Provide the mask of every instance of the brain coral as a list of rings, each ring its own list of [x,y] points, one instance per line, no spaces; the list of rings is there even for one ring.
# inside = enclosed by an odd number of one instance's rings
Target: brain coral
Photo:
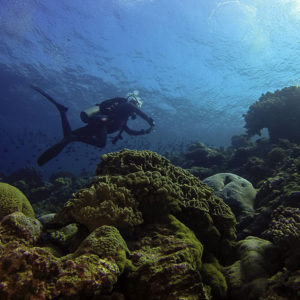
[[[34,212],[30,203],[24,194],[18,189],[6,183],[0,182],[0,219],[7,215],[18,211],[29,217],[34,217]]]
[[[97,169],[97,176],[90,186],[77,192],[66,204],[62,211],[56,215],[56,221],[77,222],[86,226],[91,230],[103,225],[111,225],[119,228],[129,228],[140,224],[144,222],[165,216],[170,213],[176,213],[184,215],[189,219],[192,212],[196,212],[210,223],[215,225],[217,231],[229,238],[233,238],[235,229],[235,219],[229,207],[219,198],[214,195],[212,190],[189,172],[179,167],[174,166],[165,158],[151,151],[138,151],[125,149],[119,152],[102,155],[102,160]]]
[[[300,131],[298,130],[300,126],[300,87],[290,86],[274,92],[275,93],[268,92],[260,97],[258,101],[251,105],[248,111],[244,116],[246,122],[245,127],[247,129],[247,133],[251,136],[256,134],[260,134],[260,132],[263,128],[267,128],[271,139],[276,140],[280,138],[284,138],[296,143],[300,143]]]

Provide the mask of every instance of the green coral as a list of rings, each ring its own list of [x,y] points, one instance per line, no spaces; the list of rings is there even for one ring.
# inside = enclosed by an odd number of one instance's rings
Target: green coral
[[[146,300],[155,299],[211,299],[210,288],[202,283],[200,277],[201,260],[203,251],[203,246],[192,231],[172,215],[168,215],[164,223],[156,223],[147,225],[143,230],[139,231],[139,238],[131,245],[137,250],[132,250],[132,261],[136,269],[129,273],[126,283],[128,294],[132,300],[142,299]]]
[[[6,183],[0,182],[0,219],[7,215],[18,211],[29,217],[35,217],[34,212],[31,205],[29,201],[23,193],[18,189],[17,188]]]
[[[174,231],[175,236],[179,238],[183,241],[188,245],[189,245],[189,248],[185,256],[186,261],[190,264],[193,269],[198,269],[200,270],[202,262],[203,246],[192,231],[172,215],[169,215],[169,218],[171,226],[175,232]]]
[[[72,256],[76,257],[85,254],[92,253],[97,255],[101,258],[105,258],[107,259],[111,258],[115,261],[118,266],[121,273],[123,272],[126,266],[130,266],[130,261],[126,257],[126,253],[129,252],[128,248],[126,243],[116,228],[111,226],[106,226],[104,225],[96,229],[87,237],[82,242],[79,247]]]
[[[57,221],[71,222],[76,221],[86,226],[91,231],[102,225],[107,225],[118,226],[118,228],[129,228],[141,224],[143,221],[141,212],[137,209],[137,204],[130,190],[123,186],[117,185],[118,182],[122,181],[122,178],[103,176],[96,181],[91,187],[83,189],[76,193],[71,200],[67,202],[65,206],[55,219]]]
[[[105,224],[117,227],[118,229],[131,228],[141,224],[145,221],[150,222],[156,219],[164,218],[167,214],[177,214],[183,218],[189,219],[191,213],[196,214],[201,224],[207,216],[221,234],[230,239],[234,239],[235,233],[235,219],[229,207],[219,198],[214,195],[212,190],[189,172],[179,167],[174,166],[165,158],[151,151],[137,151],[125,149],[119,152],[102,155],[102,160],[97,169],[97,176],[91,185],[75,194],[56,217],[56,221],[64,220],[66,222],[78,222],[88,227],[90,231]]]

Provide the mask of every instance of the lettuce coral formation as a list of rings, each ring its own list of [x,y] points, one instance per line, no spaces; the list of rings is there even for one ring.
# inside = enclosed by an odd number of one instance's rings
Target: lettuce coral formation
[[[151,222],[169,214],[178,214],[184,219],[189,219],[192,214],[206,220],[210,225],[215,226],[222,236],[229,239],[235,239],[235,218],[229,207],[219,198],[215,196],[212,190],[189,172],[179,167],[174,166],[165,158],[151,151],[137,151],[125,149],[119,152],[103,155],[102,160],[97,169],[97,176],[91,186],[81,190],[70,199],[55,219],[59,222],[77,222],[86,226],[91,230],[105,224],[128,229],[143,223],[143,221]]]

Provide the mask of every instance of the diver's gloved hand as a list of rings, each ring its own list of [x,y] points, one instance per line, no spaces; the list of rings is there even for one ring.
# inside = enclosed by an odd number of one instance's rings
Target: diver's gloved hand
[[[149,134],[152,130],[154,125],[152,126],[147,129],[143,129],[140,131],[142,135],[145,134]]]

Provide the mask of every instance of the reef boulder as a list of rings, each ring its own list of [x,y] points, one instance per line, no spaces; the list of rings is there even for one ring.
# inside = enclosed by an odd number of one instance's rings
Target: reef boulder
[[[225,268],[226,277],[228,281],[231,292],[232,299],[246,299],[253,300],[260,299],[260,296],[266,291],[269,277],[274,274],[275,271],[279,264],[279,249],[269,241],[258,238],[256,237],[250,236],[245,239],[238,242],[235,248],[235,250],[239,259],[230,266]]]
[[[230,173],[218,173],[203,180],[203,182],[210,186],[214,191],[216,195],[223,199],[226,204],[229,205],[238,220],[242,217],[252,213],[254,213],[254,202],[256,195],[256,190],[251,183],[247,180],[237,175]]]

